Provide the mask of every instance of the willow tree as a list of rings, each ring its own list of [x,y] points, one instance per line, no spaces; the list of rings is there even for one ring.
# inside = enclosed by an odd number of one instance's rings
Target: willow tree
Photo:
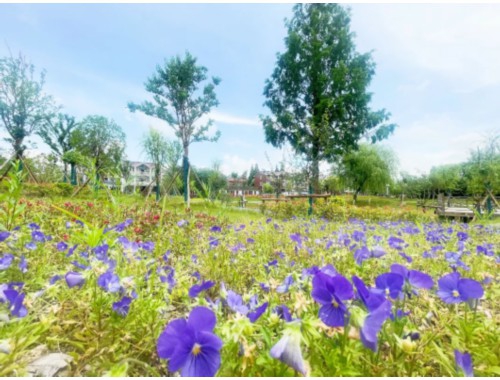
[[[199,124],[201,117],[209,113],[212,108],[218,105],[214,87],[221,83],[219,78],[214,77],[200,90],[201,83],[207,80],[207,69],[196,64],[196,58],[187,52],[184,58],[177,56],[165,62],[163,66],[157,66],[155,74],[148,79],[145,85],[146,90],[152,94],[154,101],[145,101],[141,104],[129,103],[128,107],[131,112],[141,111],[147,115],[161,119],[173,128],[183,147],[183,170],[184,198],[188,208],[190,203],[189,174],[189,148],[192,143],[206,141],[217,141],[220,135],[218,131],[214,137],[208,137],[207,132],[212,123],[211,119],[205,124]]]
[[[343,180],[347,186],[351,187],[354,191],[353,199],[356,203],[358,194],[366,191],[383,193],[386,188],[386,185],[391,184],[396,173],[397,163],[397,158],[392,150],[377,145],[361,144],[358,150],[347,153],[342,158],[337,172]]]
[[[350,17],[348,9],[336,4],[297,4],[294,8],[293,18],[285,23],[288,28],[288,35],[285,39],[286,51],[277,55],[277,63],[271,78],[266,81],[264,94],[267,99],[264,104],[271,111],[272,116],[262,117],[267,142],[276,147],[282,147],[287,141],[297,153],[304,156],[310,165],[312,187],[315,192],[319,192],[319,163],[323,160],[333,161],[347,152],[356,148],[361,137],[367,136],[374,142],[387,137],[395,128],[395,124],[384,124],[390,116],[385,110],[373,111],[369,108],[371,97],[368,88],[375,71],[375,66],[370,53],[361,54],[355,51],[354,35],[350,30]]]

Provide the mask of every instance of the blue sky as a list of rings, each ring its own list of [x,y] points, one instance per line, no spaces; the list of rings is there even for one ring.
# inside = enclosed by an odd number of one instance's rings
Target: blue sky
[[[200,143],[193,145],[190,152],[192,165],[203,167],[220,160],[224,172],[248,170],[254,162],[264,169],[270,169],[265,152],[273,163],[291,156],[290,150],[282,152],[265,143],[264,132],[257,116],[267,113],[262,93],[265,81],[272,73],[278,51],[283,51],[286,32],[283,19],[292,15],[292,4],[0,4],[0,57],[8,54],[7,44],[15,55],[21,50],[38,68],[47,70],[46,89],[68,113],[80,118],[90,114],[100,114],[115,120],[127,134],[127,156],[134,161],[144,159],[139,143],[149,127],[157,128],[173,139],[173,132],[160,121],[138,114],[130,114],[126,108],[128,101],[140,102],[149,97],[142,84],[165,59],[189,50],[210,73],[223,79],[216,91],[220,104],[210,116],[222,134],[218,143]],[[377,68],[371,88],[373,109],[386,108],[400,128],[383,144],[391,147],[399,157],[400,169],[414,174],[426,172],[434,165],[464,161],[471,149],[483,142],[486,136],[500,129],[500,109],[498,105],[500,90],[500,5],[460,5],[352,4],[352,28],[356,33],[356,44],[359,52],[372,51]],[[36,151],[49,151],[38,139]]]

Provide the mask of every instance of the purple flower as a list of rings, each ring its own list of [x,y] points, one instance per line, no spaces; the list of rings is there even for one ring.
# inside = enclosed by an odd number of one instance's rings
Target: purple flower
[[[121,288],[120,281],[119,277],[115,274],[109,271],[108,271],[103,274],[100,275],[97,281],[98,285],[102,288],[108,292],[113,293],[120,291]]]
[[[457,236],[458,240],[462,242],[466,241],[469,237],[467,233],[465,232],[463,232],[459,231],[458,233],[457,231]]]
[[[40,228],[41,227],[37,224],[35,223],[31,223],[27,225],[29,226],[28,227],[32,230],[39,230]]]
[[[56,244],[56,249],[61,252],[65,251],[68,247],[68,245],[64,242],[62,241]]]
[[[221,232],[221,227],[216,225],[214,227],[213,225],[210,229],[211,232]]]
[[[290,239],[296,243],[299,248],[303,247],[302,246],[302,235],[301,237],[300,233],[294,233],[289,235]]]
[[[11,265],[14,259],[14,256],[11,254],[5,254],[4,256],[0,258],[0,270],[4,270],[8,269]]]
[[[9,309],[12,315],[19,318],[24,318],[27,314],[27,310],[23,303],[25,297],[25,293],[20,293],[13,289],[7,289],[3,291],[6,298],[10,305]]]
[[[284,284],[279,285],[276,290],[279,293],[284,293],[288,292],[289,288],[294,282],[292,275],[290,275],[286,277],[283,283]]]
[[[274,311],[279,317],[287,322],[291,322],[292,321],[292,317],[290,312],[287,306],[285,305],[279,305],[274,308]]]
[[[230,309],[243,315],[247,315],[249,308],[245,305],[243,301],[242,296],[231,290],[227,290],[227,296],[226,301]]]
[[[391,298],[396,299],[400,294],[402,290],[404,282],[404,278],[400,274],[394,273],[385,273],[378,276],[375,280],[376,288],[385,295],[389,295]]]
[[[311,293],[312,298],[322,305],[319,311],[319,318],[327,325],[333,327],[343,327],[345,322],[345,316],[347,313],[347,308],[342,301],[348,300],[354,297],[353,289],[351,284],[345,277],[338,275],[332,277],[320,272],[316,274],[313,280],[313,289]]]
[[[35,243],[34,242],[30,242],[26,244],[25,247],[30,250],[35,250],[37,247]]]
[[[56,282],[60,280],[62,277],[62,275],[54,275],[54,276],[50,278],[49,283],[51,285],[52,285]]]
[[[78,244],[75,245],[69,249],[67,255],[66,253],[66,257],[70,257],[74,252],[78,246]]]
[[[363,246],[355,251],[354,256],[354,258],[357,264],[360,265],[366,260],[369,258],[370,258],[370,253],[369,249],[365,246]]]
[[[142,249],[147,250],[145,251],[151,252],[153,251],[155,246],[154,242],[149,241],[141,244]]]
[[[69,288],[72,288],[76,286],[80,287],[84,284],[85,280],[83,275],[82,274],[78,272],[74,272],[70,271],[65,275],[65,279],[67,284]]]
[[[107,253],[109,248],[108,244],[103,244],[94,248],[94,252],[97,259],[103,261],[105,261],[107,258]]]
[[[1,231],[0,234],[0,242],[2,242],[6,240],[10,235],[10,232],[6,231]]]
[[[352,235],[353,239],[357,242],[362,242],[366,241],[365,233],[363,231],[355,230]]]
[[[193,298],[197,297],[199,293],[205,290],[209,289],[215,285],[215,282],[211,281],[206,281],[201,284],[197,284],[192,286],[189,290],[189,297]]]
[[[447,304],[455,303],[466,302],[470,299],[478,299],[482,297],[484,292],[480,283],[474,280],[465,278],[460,278],[460,272],[454,272],[444,276],[438,280],[439,289],[436,294]]]
[[[267,293],[268,292],[270,291],[270,287],[264,283],[260,282],[262,283],[259,283],[259,285],[263,291]]]
[[[386,319],[388,319],[391,313],[391,302],[386,300],[376,309],[369,314],[365,319],[362,327],[360,333],[360,337],[362,342],[364,346],[375,352],[377,351],[378,341],[378,334],[382,327],[382,326]]]
[[[493,244],[486,244],[486,243],[482,245],[477,245],[476,249],[478,254],[482,253],[487,256],[494,256]]]
[[[247,315],[250,321],[250,322],[255,323],[260,317],[267,309],[268,305],[268,302],[265,302],[260,306],[256,308],[255,309],[255,310],[248,313],[248,315]]]
[[[300,330],[290,329],[286,329],[282,338],[271,348],[270,353],[272,357],[281,361],[304,375],[307,373],[300,346],[301,339]]]
[[[175,275],[175,269],[171,267],[167,266],[162,268],[165,270],[170,272],[165,276],[164,275],[160,275],[160,281],[163,283],[168,283],[170,292],[176,284],[176,281],[174,277]]]
[[[398,264],[392,264],[391,267],[391,272],[396,273],[402,276],[413,288],[417,288],[430,289],[433,287],[434,283],[432,277],[426,274],[419,271],[413,270],[408,270],[405,266]]]
[[[457,366],[457,367],[461,369],[466,377],[473,377],[473,366],[471,356],[466,350],[463,354],[459,350],[454,350],[455,358],[455,362]]]
[[[358,297],[362,302],[365,306],[369,312],[375,311],[380,305],[386,301],[386,298],[382,295],[375,292],[369,290],[361,279],[356,276],[352,276],[352,280],[356,288]]]
[[[393,236],[390,236],[388,240],[388,243],[390,247],[398,250],[402,250],[407,245],[404,240]]]
[[[182,227],[188,224],[189,223],[185,220],[181,220],[177,222],[177,226],[180,227]]]
[[[46,235],[42,232],[38,230],[33,230],[31,234],[33,243],[34,242],[44,242],[47,240],[48,240]]]
[[[220,366],[221,361],[220,354],[220,350],[222,346],[222,340],[213,333],[216,322],[215,314],[209,309],[205,307],[195,307],[191,312],[188,319],[176,319],[170,322],[160,336],[158,340],[157,347],[158,356],[163,359],[169,359],[169,371],[174,372],[181,370],[181,376],[198,377],[211,377],[215,375]]]
[[[28,271],[28,267],[27,260],[26,260],[24,255],[22,255],[20,259],[20,261],[18,266],[22,273],[26,273]]]
[[[116,302],[113,303],[112,307],[115,312],[123,317],[124,317],[128,314],[132,300],[132,298],[127,296],[124,296],[120,301]]]

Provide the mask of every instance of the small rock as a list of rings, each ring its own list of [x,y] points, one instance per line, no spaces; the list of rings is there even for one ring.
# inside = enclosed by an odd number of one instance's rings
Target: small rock
[[[53,377],[60,370],[67,367],[72,360],[72,357],[66,354],[58,353],[51,353],[39,358],[32,362],[27,366],[27,370],[32,376]]]
[[[10,345],[9,341],[7,340],[4,340],[0,341],[0,353],[9,354],[11,352]]]

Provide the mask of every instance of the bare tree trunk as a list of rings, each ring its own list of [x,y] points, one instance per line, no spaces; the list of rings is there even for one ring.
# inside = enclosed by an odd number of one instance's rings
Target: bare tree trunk
[[[189,163],[189,146],[186,144],[184,144],[183,166],[183,170],[184,192],[184,200],[187,208],[191,207],[190,206],[190,196],[189,175],[190,168]]]

